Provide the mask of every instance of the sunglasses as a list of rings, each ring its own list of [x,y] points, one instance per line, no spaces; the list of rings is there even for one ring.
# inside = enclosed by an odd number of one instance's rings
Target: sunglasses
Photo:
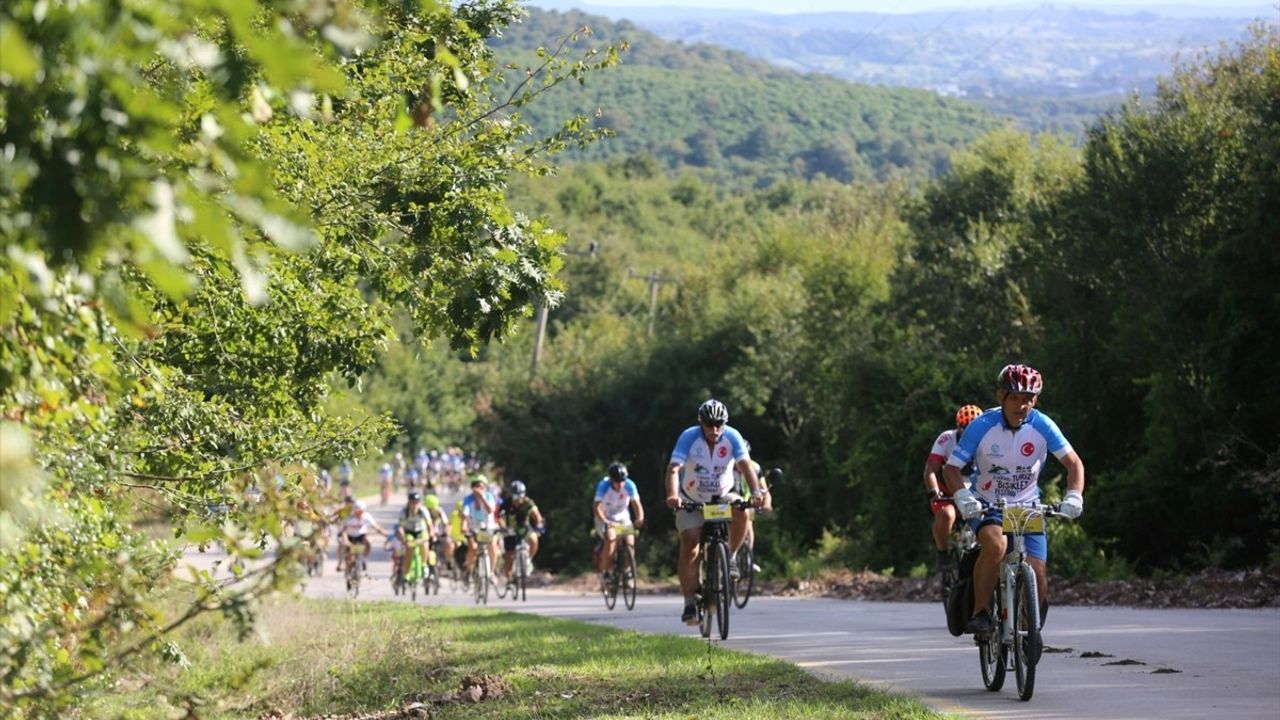
[[[719,428],[723,427],[726,424],[722,421],[720,422],[713,422],[715,423],[703,422],[702,424],[704,427]]]

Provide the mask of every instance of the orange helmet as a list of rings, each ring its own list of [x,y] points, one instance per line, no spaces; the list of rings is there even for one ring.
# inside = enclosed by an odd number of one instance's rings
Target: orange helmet
[[[983,412],[981,408],[975,405],[970,404],[962,407],[958,410],[955,417],[956,427],[962,429],[966,427]]]

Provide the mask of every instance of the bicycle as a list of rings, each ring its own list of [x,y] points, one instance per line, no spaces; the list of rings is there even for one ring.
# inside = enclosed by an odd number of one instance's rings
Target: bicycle
[[[491,574],[490,545],[493,535],[487,531],[476,531],[474,536],[477,547],[475,562],[470,576],[471,587],[477,604],[487,604],[489,589],[493,582]]]
[[[521,535],[515,550],[515,556],[512,566],[512,571],[506,580],[513,601],[527,600],[527,580],[533,569],[527,537]],[[505,534],[512,535],[517,534],[514,529],[508,529]]]
[[[942,586],[942,598],[945,609],[948,603],[951,589],[957,580],[964,555],[977,545],[976,536],[969,524],[961,519],[957,519],[950,534],[948,544],[948,565],[944,572],[941,580]]]
[[[441,583],[441,558],[445,558],[445,542],[444,537],[438,534],[434,542],[429,547],[427,561],[427,570],[424,582],[424,593],[439,595]],[[446,558],[445,563],[449,563]]]
[[[602,571],[601,576],[601,589],[606,606],[610,610],[615,609],[618,591],[621,590],[626,610],[634,609],[636,594],[636,567],[634,546],[627,540],[636,536],[638,532],[634,525],[626,525],[622,523],[611,523],[616,535],[612,576],[607,581]]]
[[[430,584],[428,576],[427,563],[424,559],[424,549],[428,540],[424,539],[412,540],[406,539],[405,550],[401,557],[395,579],[393,579],[393,593],[400,594],[409,593],[412,601],[416,602],[418,583],[422,583],[424,596],[430,594]]]
[[[699,542],[699,565],[697,599],[700,632],[703,637],[710,637],[713,620],[721,640],[726,640],[729,633],[729,610],[733,603],[729,565],[728,538],[728,528],[733,508],[749,508],[751,503],[741,500],[721,503],[717,497],[707,504],[700,503],[682,502],[680,508],[687,511],[702,511],[704,521]]]
[[[364,564],[363,556],[368,553],[369,547],[367,542],[347,544],[345,552],[345,566],[346,590],[352,599],[358,597],[360,581],[364,573]]]
[[[1055,507],[1036,503],[1024,504],[1008,504],[1003,498],[995,506],[1003,512],[1002,529],[1010,538],[1011,546],[1001,561],[998,582],[990,607],[997,625],[986,637],[974,636],[979,649],[980,666],[985,687],[992,692],[1002,689],[1007,672],[1008,656],[1012,655],[1019,700],[1028,701],[1034,692],[1035,670],[1043,649],[1040,627],[1040,611],[1037,582],[1034,571],[1026,561],[1025,534],[1048,533],[1046,518],[1063,517]]]

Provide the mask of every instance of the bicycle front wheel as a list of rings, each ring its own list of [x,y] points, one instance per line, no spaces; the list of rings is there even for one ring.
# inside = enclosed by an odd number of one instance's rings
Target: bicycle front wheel
[[[712,550],[710,545],[703,544],[699,553],[699,576],[698,595],[699,629],[702,637],[710,637],[715,612],[714,593],[712,577],[712,572],[714,568],[714,560],[708,557]]]
[[[727,639],[729,632],[729,611],[733,604],[732,595],[732,589],[727,545],[721,541],[715,545],[715,560],[713,574],[715,586],[714,595],[716,610],[717,629],[721,640]]]
[[[749,600],[753,589],[754,581],[754,560],[752,548],[749,543],[745,543],[740,547],[736,557],[736,563],[739,573],[738,579],[733,582],[733,603],[739,609],[744,608]]]
[[[476,560],[473,579],[473,588],[475,595],[476,604],[487,604],[490,576],[489,561],[487,555],[481,554]]]
[[[615,608],[618,588],[617,577],[617,567],[613,568],[614,576],[608,579],[604,573],[601,574],[601,587],[602,593],[607,609],[611,610]]]
[[[513,597],[518,594],[520,601],[527,601],[527,578],[530,562],[528,555],[528,551],[522,548],[517,558],[516,579],[515,592],[513,592]]]
[[[635,607],[636,591],[636,576],[634,548],[624,543],[620,547],[619,556],[616,571],[619,584],[620,583],[626,610],[631,610]]]
[[[1038,595],[1034,572],[1028,567],[1023,567],[1016,580],[1013,611],[1014,634],[1013,653],[1015,675],[1019,698],[1024,701],[1029,700],[1034,692],[1036,666],[1040,657],[1042,645],[1039,628],[1039,618]]]
[[[997,588],[996,595],[987,607],[996,613],[997,624],[986,637],[978,642],[978,659],[982,668],[982,684],[987,686],[988,691],[995,692],[1005,686],[1005,665],[1009,655],[1009,650],[1001,640],[1000,624],[998,620],[1000,616],[1000,606],[997,601],[999,592]]]

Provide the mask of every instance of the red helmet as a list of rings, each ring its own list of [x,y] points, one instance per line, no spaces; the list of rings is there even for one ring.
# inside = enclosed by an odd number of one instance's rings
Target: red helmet
[[[983,412],[981,408],[975,405],[970,404],[962,407],[958,410],[955,417],[956,427],[960,429],[964,429]]]
[[[1005,366],[1000,372],[997,383],[998,387],[1007,391],[1029,393],[1037,395],[1041,392],[1043,384],[1041,373],[1030,366],[1018,364],[1011,364]]]

